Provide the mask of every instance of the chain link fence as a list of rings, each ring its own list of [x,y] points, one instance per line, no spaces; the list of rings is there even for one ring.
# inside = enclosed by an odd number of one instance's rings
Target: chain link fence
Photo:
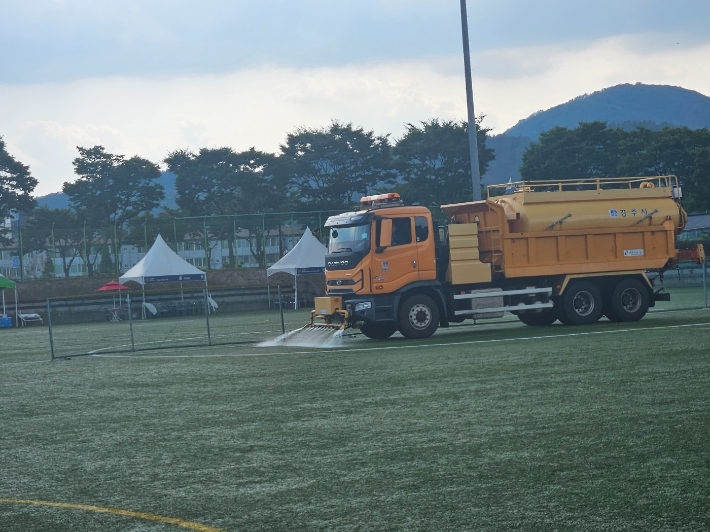
[[[25,221],[18,223],[5,233],[10,242],[0,247],[0,274],[15,280],[22,280],[104,276],[119,276],[138,262],[145,254],[159,234],[183,258],[197,267],[207,271],[211,270],[266,267],[276,262],[294,247],[307,226],[322,243],[327,243],[327,235],[322,228],[328,217],[337,211],[306,211],[262,214],[186,217],[139,217],[123,225],[100,226],[72,219],[40,225]]]
[[[313,297],[307,293],[294,302],[294,292],[277,285],[243,287],[201,288],[140,291],[111,295],[99,294],[47,299],[43,325],[47,327],[51,359],[85,355],[110,355],[183,348],[201,348],[219,345],[256,344],[274,339],[285,332],[303,326],[309,320]]]

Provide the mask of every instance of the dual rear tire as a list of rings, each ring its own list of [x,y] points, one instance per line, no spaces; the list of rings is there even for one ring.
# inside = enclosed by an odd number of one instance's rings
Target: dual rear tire
[[[564,295],[554,298],[554,307],[550,309],[545,309],[540,312],[525,312],[517,315],[521,322],[531,326],[548,326],[558,320],[565,325],[581,325],[594,323],[600,319],[603,313],[603,301],[601,293],[598,287],[589,281],[576,281],[565,289]]]
[[[603,313],[603,302],[600,290],[597,286],[588,281],[577,281],[568,287],[562,296],[556,301],[557,317],[562,323],[570,325],[581,325],[594,323],[600,319]]]
[[[622,278],[615,284],[608,286],[603,295],[598,286],[589,281],[579,280],[569,285],[562,296],[555,298],[555,305],[553,309],[537,313],[526,312],[518,316],[523,323],[534,326],[543,326],[552,324],[556,320],[567,325],[581,325],[595,323],[605,314],[611,321],[620,322],[639,321],[647,312],[650,305],[650,294],[646,285],[638,279],[632,278]]]
[[[627,278],[620,281],[614,288],[605,304],[605,314],[611,321],[622,322],[639,321],[647,312],[650,305],[650,297],[649,292],[645,285],[639,280],[631,278]]]

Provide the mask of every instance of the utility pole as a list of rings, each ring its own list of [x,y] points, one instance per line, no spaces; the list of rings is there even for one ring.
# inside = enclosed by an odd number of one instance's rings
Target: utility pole
[[[460,0],[461,10],[462,32],[464,57],[466,89],[468,116],[469,147],[470,153],[473,199],[475,201],[481,200],[481,194],[479,162],[476,131],[471,72],[467,15],[466,0]]]

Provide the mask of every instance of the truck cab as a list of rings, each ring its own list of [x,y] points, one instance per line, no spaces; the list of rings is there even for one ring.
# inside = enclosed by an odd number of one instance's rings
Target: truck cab
[[[404,206],[397,193],[366,197],[361,200],[362,210],[330,217],[325,225],[329,232],[328,248],[325,263],[326,287],[327,295],[343,298],[342,306],[349,312],[349,319],[363,328],[366,335],[375,323],[387,324],[380,328],[386,331],[397,329],[397,316],[396,311],[403,296],[413,290],[419,290],[440,285],[437,279],[436,242],[437,236],[429,209],[419,206]]]

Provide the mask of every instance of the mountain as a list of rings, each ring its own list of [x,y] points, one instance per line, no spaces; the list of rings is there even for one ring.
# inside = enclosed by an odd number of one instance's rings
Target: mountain
[[[555,126],[574,128],[579,122],[602,121],[613,123],[648,121],[688,127],[695,129],[710,127],[710,98],[695,91],[673,86],[647,85],[638,83],[619,85],[577,97],[564,104],[559,105],[545,111],[540,111],[521,121],[503,133],[507,136],[526,136],[534,140],[538,138],[540,132],[548,130]]]
[[[165,197],[161,204],[161,208],[156,209],[157,212],[163,207],[167,207],[173,209],[177,208],[175,183],[176,175],[169,172],[163,172],[157,181],[164,186],[165,193]],[[39,207],[47,207],[51,209],[65,209],[69,207],[69,199],[66,194],[59,192],[36,198]]]
[[[490,163],[487,171],[482,177],[482,182],[485,185],[496,184],[507,182],[510,178],[514,182],[520,180],[520,176],[519,169],[522,162],[522,157],[524,152],[528,147],[532,141],[529,137],[521,137],[503,134],[489,137],[486,146],[495,149],[495,159]]]
[[[57,193],[52,193],[45,196],[40,197],[36,198],[39,207],[46,207],[52,209],[65,209],[69,208],[69,199],[67,195],[58,191]]]
[[[660,129],[665,126],[686,126],[692,129],[710,128],[710,97],[697,92],[679,87],[636,83],[619,85],[577,97],[565,103],[544,111],[539,111],[522,120],[502,134],[490,138],[488,145],[496,149],[496,159],[490,166],[483,180],[486,184],[507,182],[511,177],[513,181],[520,180],[519,169],[522,162],[522,154],[530,143],[538,139],[540,133],[556,126],[574,128],[581,122],[604,121],[612,126],[630,130],[640,125],[651,129]]]

